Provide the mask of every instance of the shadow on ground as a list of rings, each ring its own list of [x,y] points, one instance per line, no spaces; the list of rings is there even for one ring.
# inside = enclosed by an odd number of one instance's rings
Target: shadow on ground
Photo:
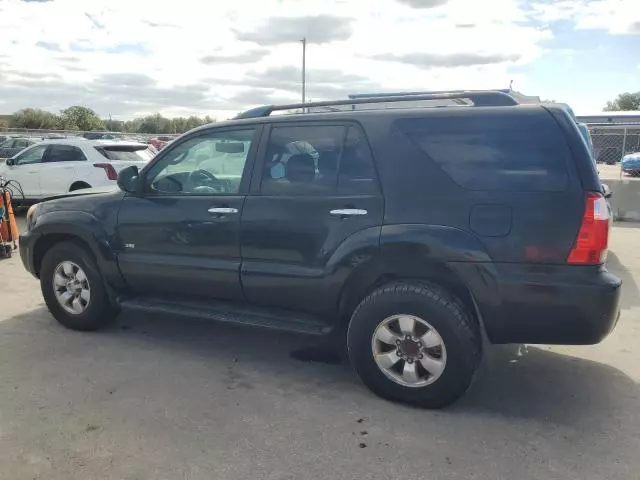
[[[567,425],[589,432],[605,431],[617,426],[625,430],[640,427],[634,405],[640,405],[640,389],[637,383],[619,370],[608,365],[576,357],[555,353],[544,347],[517,345],[491,346],[485,365],[472,388],[463,399],[451,408],[451,412],[490,412],[507,416],[546,421],[562,425]],[[597,347],[584,346],[579,348],[592,349]],[[625,423],[632,420],[633,424]]]
[[[37,350],[51,348],[62,339],[67,345],[82,343],[83,347],[99,344],[103,348],[110,346],[133,352],[151,352],[155,355],[201,362],[205,365],[229,365],[229,374],[221,388],[247,390],[257,389],[251,372],[259,368],[261,375],[271,375],[265,381],[277,384],[284,395],[290,392],[330,399],[346,396],[368,394],[346,363],[336,365],[335,356],[320,362],[303,354],[314,343],[302,337],[218,324],[160,316],[122,315],[115,325],[101,332],[81,333],[66,330],[56,323],[44,308],[0,322],[0,335],[38,335],[38,344],[29,346]],[[545,347],[507,346],[492,346],[473,386],[463,399],[445,411],[455,415],[488,413],[567,425],[592,433],[611,428],[640,428],[635,410],[640,403],[640,390],[637,383],[620,371],[608,365],[552,352]]]

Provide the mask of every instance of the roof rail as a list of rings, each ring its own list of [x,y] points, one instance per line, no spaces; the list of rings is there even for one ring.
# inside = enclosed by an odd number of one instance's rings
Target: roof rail
[[[514,98],[506,93],[493,90],[495,91],[462,91],[422,94],[407,94],[384,96],[367,97],[353,98],[345,100],[339,100],[281,105],[276,106],[272,105],[257,107],[238,114],[234,119],[242,119],[264,117],[268,116],[275,111],[347,105],[401,102],[427,100],[468,99],[472,101],[475,106],[511,106],[520,104]]]
[[[379,93],[368,93],[350,94],[347,96],[351,99],[384,97],[391,96],[410,96],[430,94],[459,93],[469,93],[486,91],[503,93],[511,97],[520,104],[527,103],[541,103],[539,96],[529,96],[510,89],[471,90],[467,89],[463,89],[461,90],[424,91],[395,92]]]

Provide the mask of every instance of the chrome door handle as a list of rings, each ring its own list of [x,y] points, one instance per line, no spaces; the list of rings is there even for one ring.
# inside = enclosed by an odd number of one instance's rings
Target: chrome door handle
[[[234,214],[238,213],[238,209],[234,208],[226,207],[213,207],[208,209],[208,212],[214,214]]]
[[[331,216],[332,215],[339,216],[360,216],[367,215],[367,210],[361,209],[336,209],[330,211]]]

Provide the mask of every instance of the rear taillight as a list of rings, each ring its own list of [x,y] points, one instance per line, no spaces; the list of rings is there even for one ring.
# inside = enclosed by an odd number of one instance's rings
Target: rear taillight
[[[589,265],[596,265],[604,263],[606,257],[608,246],[608,238],[610,226],[610,218],[608,205],[603,195],[599,193],[589,192],[586,197],[586,205],[580,228],[574,245],[567,259],[568,264]]]
[[[97,163],[92,165],[95,167],[104,169],[108,179],[111,180],[117,180],[117,173],[113,166],[111,164],[107,163]]]

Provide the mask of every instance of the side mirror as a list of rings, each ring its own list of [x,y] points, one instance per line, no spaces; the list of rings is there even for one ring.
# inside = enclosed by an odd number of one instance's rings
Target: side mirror
[[[14,159],[12,158],[8,158],[7,160],[6,158],[5,164],[9,166],[13,166],[14,164]]]
[[[613,193],[610,188],[607,184],[602,184],[602,189],[604,197],[607,199],[611,198]]]
[[[138,168],[135,166],[129,166],[120,171],[118,175],[117,182],[118,187],[123,191],[129,193],[136,193],[140,191],[140,178]]]

